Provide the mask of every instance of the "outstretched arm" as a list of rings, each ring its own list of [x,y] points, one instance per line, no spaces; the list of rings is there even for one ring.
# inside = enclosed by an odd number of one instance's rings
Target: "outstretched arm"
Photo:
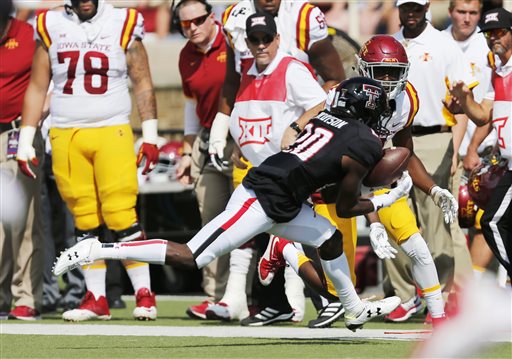
[[[339,55],[334,46],[328,37],[313,44],[308,52],[309,60],[313,68],[314,68],[324,81],[323,88],[327,91],[333,86],[345,79],[345,74],[343,65]]]
[[[480,103],[475,102],[474,97],[472,92],[463,81],[458,81],[450,84],[449,89],[450,93],[457,101],[466,115],[478,126],[482,126],[491,121],[492,117],[492,110],[493,100],[485,99]]]

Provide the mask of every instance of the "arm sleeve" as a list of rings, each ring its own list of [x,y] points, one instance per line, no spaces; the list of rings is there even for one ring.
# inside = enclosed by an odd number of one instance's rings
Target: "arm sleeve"
[[[294,61],[289,64],[286,74],[287,91],[291,96],[288,97],[295,105],[306,110],[308,110],[315,106],[319,103],[326,100],[326,93],[314,78],[310,71],[304,65],[297,61]]]
[[[196,112],[196,101],[192,99],[187,98],[185,101],[184,114],[184,135],[194,135],[198,133],[200,129],[200,122]]]

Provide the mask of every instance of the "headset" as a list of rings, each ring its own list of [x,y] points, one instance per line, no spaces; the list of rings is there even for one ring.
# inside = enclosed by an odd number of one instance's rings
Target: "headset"
[[[171,8],[172,15],[171,24],[171,31],[173,30],[177,30],[181,35],[185,37],[183,30],[181,26],[179,15],[179,9],[182,4],[186,2],[191,0],[179,0],[175,6],[175,0],[172,1]],[[207,12],[207,14],[211,14],[212,10],[212,5],[210,4],[205,0],[193,0],[204,5]]]

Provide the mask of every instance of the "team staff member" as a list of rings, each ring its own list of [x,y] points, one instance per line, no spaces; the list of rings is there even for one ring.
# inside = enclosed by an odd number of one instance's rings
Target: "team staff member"
[[[491,70],[489,66],[489,57],[490,51],[484,36],[480,33],[477,25],[481,16],[482,0],[451,0],[449,6],[449,14],[453,24],[442,32],[453,39],[459,46],[470,63],[473,72],[480,84],[473,89],[476,102],[481,102],[488,89],[491,78]],[[473,122],[469,120],[466,132],[459,149],[459,155],[462,159],[459,163],[457,176],[464,170],[469,172],[480,164],[480,154],[495,146],[497,138],[496,131],[488,132],[493,123],[489,123],[478,129]],[[476,217],[475,230],[470,248],[473,272],[476,277],[480,277],[492,258],[492,253],[483,236],[479,221],[483,212],[480,208]],[[458,186],[454,186],[455,191]]]
[[[439,187],[450,188],[452,160],[465,130],[465,115],[455,117],[444,108],[442,101],[447,91],[445,77],[451,80],[471,78],[469,64],[456,44],[433,27],[425,18],[430,4],[427,0],[401,0],[397,2],[402,29],[393,35],[405,47],[410,63],[408,79],[416,87],[420,105],[412,125],[411,130],[415,153]],[[412,198],[419,226],[435,261],[443,291],[450,291],[444,285],[450,282],[456,267],[455,285],[460,285],[463,275],[471,275],[471,264],[465,237],[457,222],[451,225],[445,223],[441,209],[430,199],[428,194],[415,187]],[[416,286],[411,274],[408,258],[399,253],[396,260],[385,262],[395,293],[402,298],[402,305],[394,312],[386,318],[393,321],[401,320],[409,312],[417,313],[421,303],[416,296]],[[473,87],[478,83],[467,80]]]
[[[17,158],[21,171],[34,178],[34,151],[32,144],[37,124],[50,81],[54,83],[50,106],[52,121],[50,135],[54,173],[59,191],[75,219],[77,239],[98,235],[99,227],[104,224],[112,231],[116,240],[126,242],[145,238],[135,211],[138,188],[135,163],[145,161],[143,173],[150,171],[158,159],[156,105],[146,53],[141,41],[144,33],[142,16],[132,9],[116,9],[102,0],[73,0],[67,3],[65,12],[50,11],[40,14],[36,19],[37,45],[33,62],[31,79],[25,97]],[[79,308],[64,312],[63,319],[74,321],[94,319],[110,319],[110,312],[105,296],[106,264],[103,261],[85,266],[84,276],[88,290]],[[145,264],[128,261],[124,263],[135,291],[137,303],[132,315],[138,319],[156,319],[157,312],[154,294],[150,287],[149,266]],[[131,106],[127,83],[128,75],[132,81],[134,93],[142,122],[143,141],[137,162],[133,149],[133,136],[129,121]]]
[[[388,108],[386,93],[377,81],[365,78],[352,78],[341,83],[329,112],[323,111],[310,121],[294,143],[284,150],[269,157],[258,166],[251,169],[241,185],[236,188],[225,211],[204,227],[186,245],[158,239],[143,242],[135,248],[125,243],[116,243],[112,246],[102,244],[95,238],[89,238],[64,252],[57,260],[54,270],[55,274],[63,273],[85,262],[102,258],[144,260],[152,263],[180,265],[190,269],[202,267],[213,259],[238,247],[260,233],[266,232],[318,248],[322,267],[334,284],[337,294],[346,310],[345,321],[347,328],[354,331],[372,319],[384,315],[394,309],[401,302],[397,296],[373,302],[359,298],[351,281],[346,257],[342,249],[343,235],[325,218],[315,213],[313,209],[303,202],[318,188],[333,183],[340,183],[340,195],[336,204],[338,215],[348,217],[364,214],[390,205],[410,190],[413,181],[405,173],[389,193],[367,199],[359,196],[363,179],[382,157],[382,145],[375,133],[382,129],[382,115]]]
[[[510,90],[510,82],[512,78],[512,14],[503,8],[498,8],[486,12],[483,17],[483,23],[481,29],[494,56],[499,58],[501,64],[494,67],[492,77],[491,85],[483,100],[479,103],[475,102],[474,97],[468,86],[461,81],[455,82],[450,93],[457,98],[463,110],[476,125],[484,125],[491,120],[498,133],[498,143],[502,156],[508,160],[508,170],[504,175],[493,192],[484,213],[481,222],[484,237],[494,254],[507,271],[512,279],[512,267],[511,263],[512,249],[512,124],[509,119],[512,115],[512,94]]]
[[[35,48],[33,37],[33,30],[30,25],[12,18],[13,6],[12,0],[3,0],[0,4],[0,56],[1,60],[0,81],[0,168],[21,184],[25,197],[17,199],[23,207],[23,217],[10,224],[2,223],[0,230],[0,314],[4,319],[7,315],[13,319],[33,320],[38,318],[42,305],[42,291],[43,279],[41,270],[44,264],[44,247],[40,197],[41,191],[41,183],[40,168],[36,170],[37,179],[33,181],[21,174],[14,159],[17,151],[16,145],[20,122],[23,96],[29,84],[31,64]],[[34,136],[35,159],[43,161],[44,145],[38,126],[39,117],[35,121]],[[11,311],[11,304],[13,300],[15,306]]]
[[[226,40],[220,24],[216,22],[209,3],[202,0],[186,0],[178,3],[174,10],[174,22],[188,41],[180,54],[179,67],[185,99],[184,124],[184,144],[183,155],[177,170],[177,178],[184,184],[195,182],[195,190],[203,225],[223,211],[233,190],[231,167],[219,172],[209,163],[208,148],[208,140],[212,121],[217,111],[221,88],[225,78],[226,68]],[[200,304],[191,306],[187,309],[187,314],[193,318],[206,319],[206,309],[212,302],[217,301],[223,296],[228,274],[229,255],[225,255],[203,268],[203,289],[209,298]],[[226,158],[230,156],[233,146],[233,141],[229,140],[225,150]]]

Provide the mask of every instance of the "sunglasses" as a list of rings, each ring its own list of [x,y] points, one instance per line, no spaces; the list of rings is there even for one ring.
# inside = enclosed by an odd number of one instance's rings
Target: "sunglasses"
[[[248,38],[247,38],[250,43],[255,46],[260,46],[258,45],[262,44],[265,46],[269,45],[275,38],[275,36],[269,35],[267,34],[260,38],[261,37],[252,36],[248,36]]]
[[[504,28],[500,28],[498,29],[494,29],[486,31],[483,32],[484,36],[488,39],[492,36],[496,38],[501,38],[506,35],[506,33],[510,31],[509,29]]]
[[[182,29],[186,29],[190,28],[193,23],[195,26],[199,26],[203,24],[210,15],[210,13],[207,13],[207,14],[197,17],[193,19],[187,20],[180,20],[180,24]]]

